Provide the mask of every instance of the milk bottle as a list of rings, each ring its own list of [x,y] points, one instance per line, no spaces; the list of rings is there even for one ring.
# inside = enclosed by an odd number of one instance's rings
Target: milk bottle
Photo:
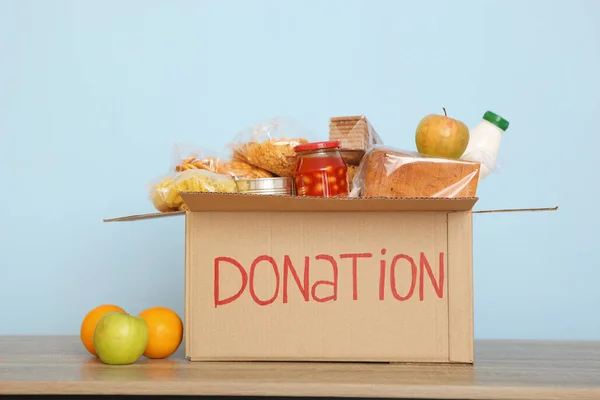
[[[509,126],[509,122],[500,116],[488,110],[484,115],[482,121],[470,130],[470,139],[467,147],[461,158],[467,160],[481,163],[479,179],[480,181],[489,175],[489,173],[495,169],[498,154],[503,134]]]

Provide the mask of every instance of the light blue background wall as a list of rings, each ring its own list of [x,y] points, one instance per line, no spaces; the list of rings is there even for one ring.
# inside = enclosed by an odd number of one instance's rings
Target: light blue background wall
[[[146,183],[168,169],[173,141],[188,141],[220,150],[237,131],[266,117],[290,114],[325,138],[329,116],[365,113],[388,144],[413,150],[415,128],[420,118],[445,106],[453,116],[473,127],[488,108],[511,120],[501,153],[499,171],[481,184],[479,209],[560,206],[559,212],[476,215],[475,220],[475,321],[477,338],[600,339],[598,236],[598,164],[600,100],[600,2],[592,0],[549,1],[492,0],[484,1],[236,1],[130,0],[124,1],[0,0],[0,334],[76,334],[86,311],[108,301],[136,313],[149,306],[164,305],[183,313],[183,218],[113,224],[102,223],[102,218],[153,211],[146,197]]]

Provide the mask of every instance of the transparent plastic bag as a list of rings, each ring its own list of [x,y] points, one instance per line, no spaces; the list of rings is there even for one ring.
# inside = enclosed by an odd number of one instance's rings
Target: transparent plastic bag
[[[347,165],[347,174],[348,190],[351,192],[353,188],[353,180],[355,175],[358,168],[357,166],[353,165]]]
[[[376,145],[382,145],[383,141],[377,133],[367,118],[364,115],[361,116],[331,117],[329,123],[329,139],[339,141],[341,150],[358,151],[365,151]]]
[[[476,197],[479,178],[480,163],[463,160],[428,156],[413,152],[396,149],[384,146],[375,146],[367,151],[356,172],[353,181],[353,188],[349,197],[436,197],[440,198],[471,197]]]
[[[233,161],[231,155],[220,155],[210,150],[192,145],[188,144],[177,143],[174,147],[172,166],[171,170],[178,172],[189,170],[206,170],[225,175],[229,175],[237,179],[242,179],[265,178],[273,177],[273,174],[267,171],[249,164],[243,161]]]
[[[253,126],[238,133],[229,147],[233,152],[233,161],[244,162],[270,172],[276,176],[285,177],[293,177],[296,160],[294,147],[300,144],[308,143],[314,135],[294,119],[280,117],[265,120],[258,123]]]
[[[481,147],[475,147],[470,149],[468,153],[464,153],[461,157],[461,159],[473,162],[477,162],[481,163],[480,177],[479,180],[482,180],[491,174],[496,174],[500,172],[500,167],[497,162],[496,157],[494,154],[485,148]]]
[[[161,212],[168,212],[186,209],[180,194],[182,192],[227,192],[232,193],[238,191],[235,181],[231,176],[219,174],[203,169],[190,169],[177,173],[172,173],[151,183],[149,190],[149,196],[155,208]]]

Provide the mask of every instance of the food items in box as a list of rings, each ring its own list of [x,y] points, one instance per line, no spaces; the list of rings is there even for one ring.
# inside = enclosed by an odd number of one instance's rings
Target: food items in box
[[[231,161],[227,162],[221,163],[217,165],[217,173],[230,175],[238,179],[244,179],[267,178],[273,177],[273,174],[265,170],[251,165],[245,162],[241,161]]]
[[[346,165],[351,166],[358,166],[360,163],[364,155],[365,151],[363,150],[352,150],[340,149],[340,153]]]
[[[274,177],[272,178],[246,179],[237,179],[236,184],[240,193],[267,195],[294,195],[294,189],[293,178],[289,177]]]
[[[274,118],[266,120],[255,125],[251,128],[240,132],[230,146],[233,151],[233,160],[246,162],[251,165],[265,170],[277,176],[284,177],[293,177],[295,167],[295,159],[294,146],[308,143],[307,137],[312,136],[301,125],[293,120],[284,118]]]
[[[468,127],[462,122],[447,116],[446,109],[444,108],[444,115],[431,114],[424,117],[419,123],[416,130],[415,138],[417,150],[419,153],[433,156],[457,159],[461,157],[468,145],[470,135]]]
[[[150,197],[156,209],[161,212],[166,212],[186,209],[179,192],[238,192],[237,187],[233,178],[229,176],[219,174],[203,169],[190,169],[171,176],[167,176],[157,183],[152,185],[149,192]]]
[[[318,142],[299,145],[294,148],[298,159],[294,177],[297,196],[321,196],[325,197],[344,196],[348,195],[347,172],[347,167],[340,155],[339,150],[339,142],[335,141],[329,141],[325,142]]]
[[[220,174],[229,175],[239,179],[258,178],[265,178],[274,176],[270,172],[251,165],[243,161],[226,161],[232,157],[218,157],[212,152],[192,145],[184,144],[175,144],[173,165],[175,171],[180,172],[192,169],[202,169],[214,172]]]
[[[182,161],[180,164],[176,165],[175,170],[176,172],[180,172],[192,169],[202,169],[211,171],[216,172],[218,159],[214,157],[208,157],[200,159],[197,159],[196,156],[191,156]]]
[[[509,122],[500,116],[488,110],[484,115],[483,119],[480,123],[470,130],[470,139],[467,148],[461,158],[467,160],[481,162],[480,180],[484,179],[488,174],[496,169],[496,161],[504,132],[508,129]]]
[[[475,162],[428,156],[417,153],[399,150],[384,146],[375,146],[366,153],[354,177],[352,197],[411,197],[475,197],[479,180],[480,164]]]
[[[188,143],[175,143],[172,152],[171,171],[180,172],[191,169],[203,169],[216,172],[216,166],[220,159],[214,151]]]
[[[269,172],[242,161],[231,161],[223,162],[216,158],[207,158],[198,160],[192,157],[190,157],[176,167],[176,171],[183,171],[191,169],[202,169],[225,175],[229,175],[238,179],[265,178],[271,177],[274,175]]]
[[[284,177],[290,177],[293,175],[295,159],[293,153],[293,147],[298,144],[309,142],[303,139],[288,139],[283,137],[276,140],[266,140],[260,143],[252,142],[247,143],[234,152],[234,160],[244,162],[266,170],[277,176]]]
[[[340,142],[340,148],[343,150],[353,150],[362,152],[361,156],[367,150],[374,145],[380,145],[384,143],[381,138],[374,129],[371,124],[365,116],[346,116],[344,117],[336,117],[330,118],[329,127],[329,140]],[[344,156],[346,163],[346,156],[350,157],[356,155],[346,153]]]

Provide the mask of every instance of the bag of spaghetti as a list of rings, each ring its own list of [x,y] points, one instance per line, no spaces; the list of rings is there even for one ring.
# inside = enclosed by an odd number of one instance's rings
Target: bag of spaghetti
[[[154,206],[158,211],[163,212],[182,211],[187,209],[180,195],[181,192],[209,192],[232,193],[238,191],[234,178],[229,175],[218,174],[214,172],[204,169],[189,169],[184,171],[170,174],[155,181],[150,184],[149,192],[149,196]]]

